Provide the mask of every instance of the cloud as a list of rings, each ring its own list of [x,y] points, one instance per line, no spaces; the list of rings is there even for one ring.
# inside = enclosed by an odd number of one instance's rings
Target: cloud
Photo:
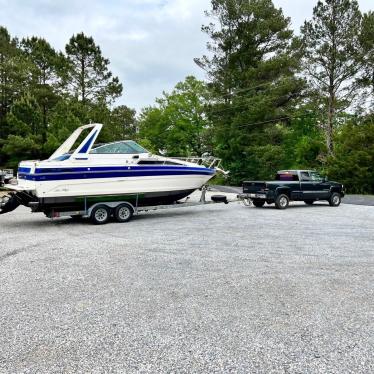
[[[101,48],[105,57],[110,59],[112,72],[119,77],[124,86],[124,95],[118,102],[137,109],[154,103],[154,99],[162,94],[163,90],[170,91],[177,82],[183,80],[188,74],[193,74],[202,79],[205,73],[193,63],[193,58],[202,56],[206,51],[207,36],[201,32],[201,25],[208,22],[204,15],[204,10],[210,9],[210,0],[80,0],[0,0],[0,25],[6,26],[11,34],[20,38],[33,35],[44,37],[57,49],[62,50],[72,35],[82,31],[86,34],[93,36],[96,42]],[[298,28],[304,18],[311,16],[316,0],[303,0],[302,5],[300,0],[274,0],[275,4],[282,7],[285,14],[292,17],[294,27]],[[360,4],[365,11],[369,9],[371,0],[361,0]]]
[[[26,1],[16,0],[10,1],[0,0],[0,24],[6,26],[12,35],[20,37],[35,35],[46,38],[55,48],[62,50],[72,35],[82,31],[88,35],[92,35],[101,48],[105,57],[110,58],[113,74],[118,75],[124,86],[124,95],[119,101],[137,109],[153,103],[155,98],[161,95],[163,90],[169,90],[179,81],[184,79],[187,74],[194,74],[203,79],[203,72],[193,63],[193,58],[201,56],[205,51],[206,37],[200,30],[202,24],[206,21],[203,14],[204,10],[209,8],[209,0],[150,0],[102,1],[44,0]]]

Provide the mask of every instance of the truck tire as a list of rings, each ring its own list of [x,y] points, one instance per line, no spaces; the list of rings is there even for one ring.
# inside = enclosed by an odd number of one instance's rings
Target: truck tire
[[[278,195],[275,201],[275,205],[277,209],[286,209],[288,207],[289,203],[289,197],[285,194],[282,194]]]
[[[133,208],[128,204],[124,203],[117,206],[114,211],[114,217],[116,220],[116,221],[121,223],[124,222],[128,222],[131,218],[133,214]]]
[[[104,224],[108,222],[110,218],[111,212],[110,208],[103,204],[95,207],[92,211],[90,216],[91,222],[97,225]]]
[[[265,205],[265,200],[257,199],[253,199],[252,202],[255,207],[263,207],[264,203]]]
[[[304,203],[308,205],[312,205],[315,201],[316,200],[304,200]]]
[[[336,207],[340,205],[341,201],[341,195],[339,193],[335,192],[331,194],[329,201],[329,205],[333,207]]]

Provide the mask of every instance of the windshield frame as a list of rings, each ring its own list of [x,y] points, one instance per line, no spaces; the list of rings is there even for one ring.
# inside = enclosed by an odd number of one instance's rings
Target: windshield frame
[[[138,154],[149,153],[147,150],[134,141],[132,140],[124,140],[122,141],[118,141],[110,143],[103,144],[98,146],[91,149],[90,154],[104,154],[109,155],[109,154],[113,155],[124,154]],[[131,152],[101,152],[99,151],[101,148],[113,146],[113,147],[117,144],[124,144],[128,147]]]

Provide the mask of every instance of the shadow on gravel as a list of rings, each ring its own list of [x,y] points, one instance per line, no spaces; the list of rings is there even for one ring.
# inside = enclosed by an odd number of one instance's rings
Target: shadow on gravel
[[[314,204],[309,206],[307,205],[294,205],[290,204],[286,210],[291,209],[299,209],[303,208],[306,209],[321,208],[325,207],[326,208],[331,208],[328,204],[324,204],[320,203],[321,204]],[[276,209],[274,205],[266,205],[262,207],[252,207],[250,208],[259,209],[267,209],[276,210],[278,211],[278,209]]]
[[[24,218],[22,220],[12,221],[11,222],[7,221],[1,223],[1,227],[6,229],[9,228],[14,228],[15,224],[21,228],[23,227],[32,228],[39,228],[43,226],[45,228],[59,226],[72,226],[93,225],[88,218],[77,219],[68,217],[64,217],[53,219],[46,218],[42,216],[36,217],[34,216],[28,220]],[[164,218],[166,219],[171,218],[178,218],[178,217],[210,215],[212,211],[206,208],[198,211],[187,207],[183,207],[185,208],[155,211],[150,210],[149,212],[138,214],[140,215],[134,215],[130,222],[124,223],[119,223],[112,217],[110,221],[103,226],[110,224],[117,224],[128,225],[132,223],[132,222],[155,219],[156,220]],[[221,210],[215,210],[216,213]],[[220,208],[224,209],[224,205]]]

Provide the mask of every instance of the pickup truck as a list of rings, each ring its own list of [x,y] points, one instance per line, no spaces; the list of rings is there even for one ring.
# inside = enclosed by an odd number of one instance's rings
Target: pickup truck
[[[276,208],[280,209],[284,209],[288,207],[290,201],[303,201],[309,205],[313,204],[316,200],[324,200],[328,201],[330,206],[336,207],[340,205],[342,197],[344,197],[344,186],[340,183],[329,181],[314,170],[282,170],[277,172],[275,181],[243,181],[243,194],[239,195],[240,198],[251,200],[255,207],[262,207],[265,203],[270,204],[275,204]]]

